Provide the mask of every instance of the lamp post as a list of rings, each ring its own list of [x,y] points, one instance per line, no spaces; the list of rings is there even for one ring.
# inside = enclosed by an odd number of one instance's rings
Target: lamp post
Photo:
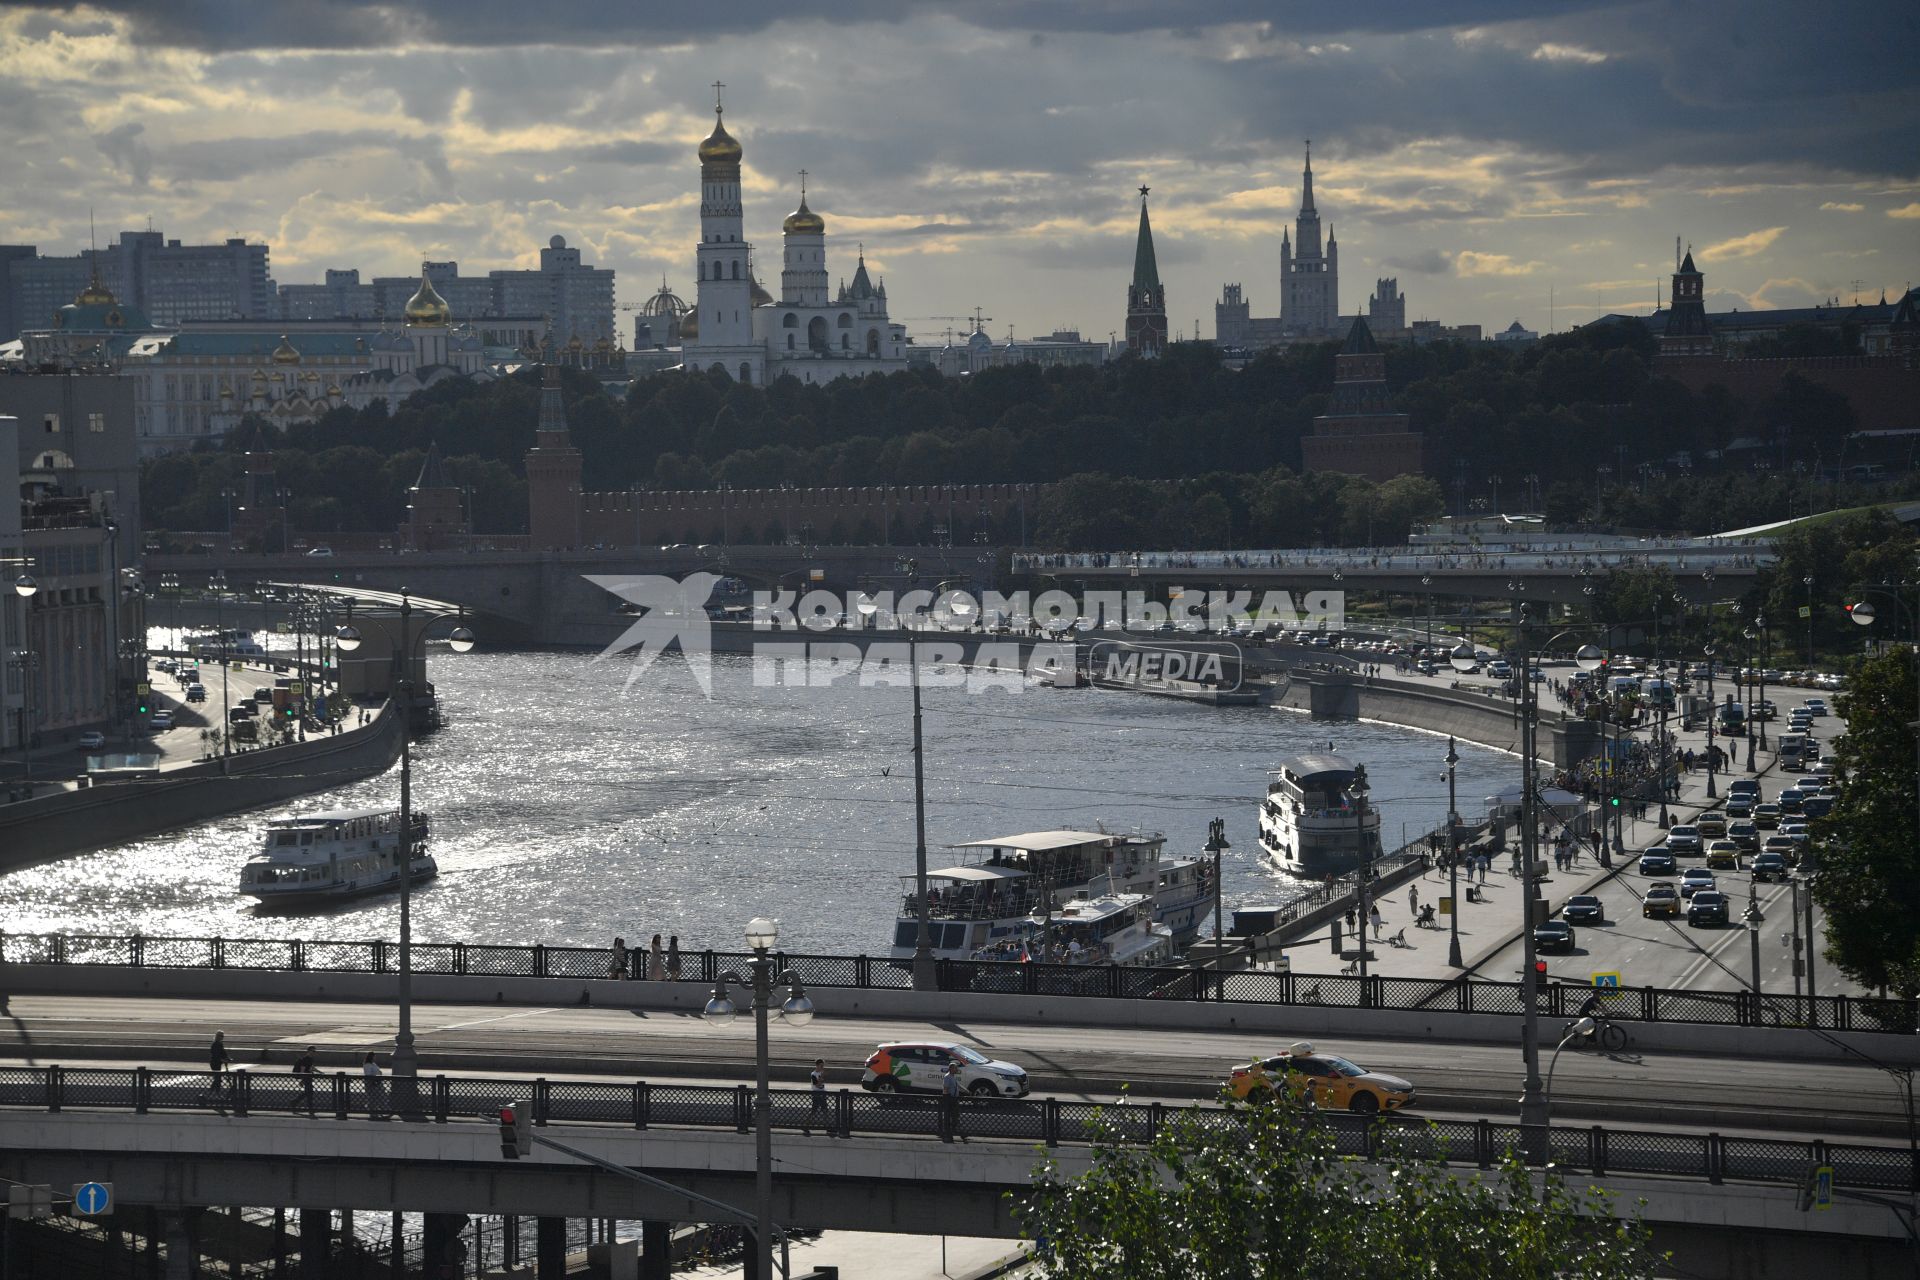
[[[1422,584],[1425,589],[1426,635],[1426,649],[1430,652],[1433,642],[1433,615],[1431,586],[1432,582],[1431,575],[1423,575],[1421,579]]]
[[[1549,1062],[1543,1101],[1543,1116],[1550,1107],[1552,1077],[1561,1051],[1571,1042],[1592,1033],[1597,1023],[1592,1016],[1583,1015],[1567,1028],[1566,1032],[1559,1041]]]
[[[1744,681],[1746,700],[1749,709],[1747,731],[1746,771],[1750,773],[1756,772],[1755,754],[1758,708],[1754,701],[1753,693],[1757,671],[1755,664],[1755,633],[1752,627],[1742,629],[1742,636],[1747,642],[1748,678]]]
[[[1225,968],[1223,948],[1222,857],[1225,850],[1231,847],[1225,835],[1225,821],[1221,817],[1210,820],[1208,844],[1204,848],[1213,855],[1214,940],[1216,960],[1220,968]]]
[[[1709,640],[1703,646],[1708,674],[1708,706],[1706,718],[1707,743],[1706,758],[1707,777],[1706,784],[1706,797],[1711,800],[1717,798],[1715,778],[1715,723],[1717,712],[1713,696],[1713,658],[1715,646]]]
[[[1520,1102],[1521,1125],[1544,1127],[1548,1121],[1547,1093],[1540,1076],[1538,1036],[1538,1002],[1539,980],[1535,942],[1535,871],[1537,860],[1537,694],[1532,675],[1534,649],[1529,638],[1525,605],[1516,608],[1515,638],[1520,661],[1521,697],[1521,826],[1523,926],[1521,932],[1523,947],[1522,999],[1524,1024],[1522,1042],[1525,1081]],[[1582,645],[1575,653],[1575,662],[1582,670],[1596,671],[1605,665],[1605,654],[1591,643]],[[1475,662],[1471,646],[1462,644],[1449,655],[1456,670],[1465,670]],[[1572,632],[1561,632],[1540,647],[1547,650]]]
[[[1751,988],[1756,1000],[1761,994],[1761,964],[1759,938],[1761,925],[1765,918],[1757,900],[1757,883],[1750,882],[1749,900],[1741,916],[1748,930],[1751,955]]]
[[[1766,736],[1765,664],[1770,658],[1770,646],[1766,619],[1764,614],[1757,613],[1753,622],[1759,633],[1759,663],[1756,667],[1757,689],[1755,712],[1759,727],[1759,749],[1764,752],[1769,748]]]
[[[1370,789],[1364,765],[1356,764],[1353,777],[1346,794],[1355,812],[1358,859],[1356,877],[1358,886],[1357,901],[1357,930],[1360,934],[1359,975],[1361,982],[1361,1006],[1366,1006],[1369,990],[1369,960],[1368,933],[1371,911],[1371,874],[1373,869],[1370,843],[1366,836],[1365,811],[1366,796]]]
[[[388,635],[393,653],[394,685],[389,698],[398,697],[400,703],[401,765],[399,824],[401,857],[399,970],[397,977],[398,1023],[391,1066],[395,1082],[395,1108],[405,1115],[418,1112],[417,1091],[418,1059],[412,1028],[411,897],[415,843],[411,798],[411,749],[414,684],[411,673],[433,623],[450,615],[435,613],[429,616],[416,637],[411,630],[412,607],[409,593],[401,591],[400,637]],[[340,650],[351,653],[359,648],[364,640],[349,611],[348,620],[335,635]],[[449,647],[455,652],[467,652],[475,646],[474,634],[461,624],[448,635]]]
[[[227,639],[224,624],[224,603],[226,595],[227,581],[223,570],[217,570],[210,576],[209,583],[216,595],[216,625],[218,644],[217,650],[222,674],[222,714],[220,738],[221,742],[222,772],[226,771],[230,754],[230,722],[229,663],[227,655]]]
[[[23,687],[23,701],[20,718],[20,734],[26,798],[31,799],[33,794],[32,769],[32,742],[36,723],[34,715],[34,687],[37,682],[38,654],[30,648],[21,648],[7,656],[8,665],[20,673]],[[38,591],[38,583],[32,575],[22,572],[14,581],[15,594],[24,602],[29,601]],[[27,620],[22,618],[22,638],[27,640],[30,630]],[[26,562],[9,560],[5,563],[22,564]],[[23,603],[23,613],[27,606]]]
[[[746,925],[746,940],[755,957],[747,963],[752,977],[746,980],[731,971],[718,977],[702,1015],[715,1028],[731,1024],[738,1011],[728,992],[728,983],[750,987],[755,1018],[756,1066],[756,1188],[755,1203],[756,1245],[747,1276],[770,1280],[773,1273],[772,1244],[776,1229],[772,1221],[771,1103],[769,1073],[769,1010],[773,985],[788,985],[788,996],[779,1009],[784,1022],[804,1027],[814,1017],[814,1007],[796,976],[790,971],[777,972],[781,962],[770,954],[778,939],[778,922],[758,916]]]
[[[915,862],[917,927],[915,949],[910,965],[914,990],[934,990],[937,986],[937,969],[931,946],[930,905],[928,898],[922,717],[920,688],[917,666],[917,635],[909,620],[901,620],[908,628],[913,736],[916,842]],[[896,562],[896,570],[904,575],[910,589],[917,571],[917,560],[903,558]],[[862,598],[855,607],[864,614],[871,615],[876,609],[871,599]]]
[[[1813,576],[1803,576],[1803,585],[1806,590],[1807,630],[1807,662],[1810,669],[1815,660],[1814,641]]]
[[[1456,767],[1459,759],[1454,738],[1450,735],[1448,750],[1445,760],[1447,767],[1448,791],[1449,872],[1450,926],[1449,965],[1455,969],[1464,968],[1458,928],[1460,905],[1458,894],[1459,820],[1456,796]]]

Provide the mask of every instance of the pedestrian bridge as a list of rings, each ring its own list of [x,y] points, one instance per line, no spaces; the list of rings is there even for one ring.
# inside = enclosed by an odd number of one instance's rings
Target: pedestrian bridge
[[[752,1096],[748,1089],[490,1080],[422,1080],[417,1120],[370,1120],[355,1081],[323,1077],[317,1119],[287,1113],[299,1100],[297,1077],[241,1077],[221,1114],[208,1112],[205,1073],[9,1070],[0,1075],[5,1140],[0,1175],[30,1183],[112,1182],[118,1203],[174,1210],[219,1205],[699,1221],[711,1214],[670,1191],[588,1166],[541,1147],[516,1162],[502,1159],[493,1113],[501,1101],[530,1096],[537,1120],[567,1144],[728,1204],[751,1204],[755,1156]],[[1674,1250],[1679,1273],[1711,1277],[1892,1276],[1907,1258],[1903,1230],[1887,1202],[1906,1203],[1913,1170],[1906,1149],[1567,1127],[1550,1134],[1554,1161],[1571,1180],[1605,1185],[1629,1205],[1642,1198],[1659,1247]],[[1091,1106],[1060,1102],[964,1105],[958,1144],[940,1141],[938,1103],[841,1092],[830,1101],[836,1137],[821,1130],[804,1089],[773,1093],[774,1221],[833,1230],[1014,1237],[1020,1229],[1007,1194],[1027,1187],[1042,1144],[1069,1176],[1088,1167]],[[1469,1178],[1530,1137],[1516,1127],[1479,1120],[1406,1126]],[[1342,1153],[1365,1160],[1379,1131],[1357,1116],[1324,1115]],[[1172,1113],[1159,1105],[1108,1108],[1122,1139],[1144,1139]],[[1823,1212],[1801,1212],[1803,1189],[1817,1164],[1833,1165],[1841,1195]],[[21,1097],[37,1088],[42,1100],[28,1110]]]

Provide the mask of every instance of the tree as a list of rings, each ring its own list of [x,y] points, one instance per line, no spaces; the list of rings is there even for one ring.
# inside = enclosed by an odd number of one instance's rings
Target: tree
[[[1826,957],[1859,984],[1909,997],[1920,995],[1920,800],[1916,796],[1915,718],[1919,713],[1914,650],[1905,646],[1857,662],[1836,708],[1847,721],[1847,732],[1838,749],[1838,770],[1842,783],[1840,799],[1829,816],[1813,824],[1819,850],[1819,873],[1812,881],[1815,899],[1827,913]]]
[[[1329,1127],[1291,1099],[1215,1112],[1177,1112],[1146,1145],[1126,1145],[1115,1116],[1102,1118],[1089,1171],[1069,1178],[1051,1158],[1041,1164],[1015,1209],[1041,1277],[1052,1280],[1121,1275],[1131,1280],[1356,1280],[1417,1275],[1428,1280],[1532,1280],[1548,1275],[1586,1280],[1637,1280],[1654,1275],[1655,1256],[1639,1217],[1616,1218],[1610,1195],[1592,1187],[1576,1193],[1549,1169],[1543,1195],[1525,1165],[1511,1159],[1491,1173],[1455,1171],[1431,1153],[1440,1145],[1430,1127],[1379,1126],[1373,1157],[1339,1156]]]

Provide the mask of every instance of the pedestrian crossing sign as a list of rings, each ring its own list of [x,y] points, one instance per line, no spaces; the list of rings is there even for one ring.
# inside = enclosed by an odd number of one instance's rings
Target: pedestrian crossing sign
[[[1604,990],[1617,993],[1621,986],[1620,974],[1616,972],[1596,972],[1591,975],[1592,986],[1597,990]]]
[[[1812,1208],[1819,1210],[1830,1210],[1833,1202],[1834,1172],[1832,1166],[1824,1165],[1816,1167],[1812,1191]]]

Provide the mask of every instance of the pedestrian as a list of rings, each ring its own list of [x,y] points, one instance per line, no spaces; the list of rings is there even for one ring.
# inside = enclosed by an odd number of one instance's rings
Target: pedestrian
[[[369,1120],[385,1118],[387,1112],[384,1083],[380,1066],[374,1053],[370,1051],[366,1055],[362,1068],[368,1115]]]
[[[1410,885],[1408,897],[1410,914],[1414,916],[1418,916],[1419,904],[1419,897],[1417,885]]]
[[[666,969],[668,980],[676,982],[681,979],[682,971],[682,960],[677,935],[671,935],[668,942],[666,957]]]
[[[810,1136],[812,1126],[816,1117],[825,1132],[831,1137],[833,1131],[826,1087],[826,1067],[824,1059],[816,1059],[810,1078],[810,1113],[802,1131]]]
[[[1370,910],[1369,917],[1369,922],[1372,929],[1375,941],[1380,941],[1384,920],[1376,903]]]
[[[942,1079],[942,1096],[941,1137],[943,1141],[964,1140],[959,1133],[960,1103],[962,1093],[958,1062],[949,1061]]]
[[[611,979],[621,979],[627,975],[629,959],[628,950],[623,937],[615,936],[610,952],[607,976]]]
[[[1358,933],[1357,915],[1357,911],[1354,906],[1350,906],[1345,914],[1345,920],[1348,931]]]
[[[647,976],[650,981],[660,982],[666,980],[666,971],[661,936],[655,933],[652,938],[649,949]]]
[[[300,1078],[300,1098],[290,1110],[298,1109],[299,1102],[304,1102],[307,1113],[311,1119],[315,1114],[314,1077],[316,1073],[314,1046],[308,1046],[306,1052],[293,1064],[292,1073]]]
[[[227,1084],[227,1075],[230,1064],[230,1058],[224,1042],[224,1031],[217,1031],[209,1048],[209,1066],[212,1094],[217,1106],[224,1094]]]

